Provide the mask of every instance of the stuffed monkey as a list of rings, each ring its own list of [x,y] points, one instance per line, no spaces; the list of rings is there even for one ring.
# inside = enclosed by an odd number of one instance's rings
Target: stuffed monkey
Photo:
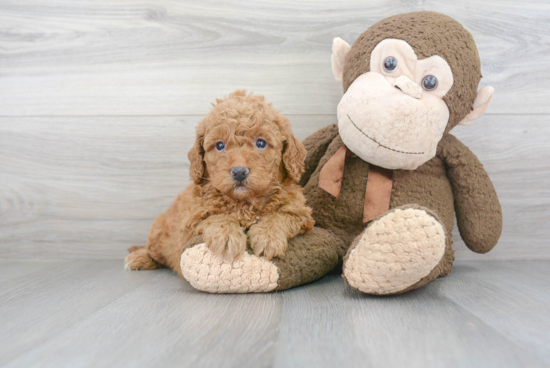
[[[481,78],[479,57],[473,37],[458,22],[447,16],[432,12],[416,12],[389,17],[373,25],[351,45],[336,37],[333,44],[332,67],[335,78],[343,84],[344,94],[337,108],[338,123],[322,129],[306,139],[304,145],[308,152],[301,181],[308,204],[312,209],[316,227],[308,234],[291,239],[285,257],[269,262],[251,255],[238,265],[227,265],[225,273],[221,271],[206,276],[191,272],[184,276],[198,289],[216,293],[215,283],[241,283],[241,271],[231,274],[231,270],[269,268],[273,275],[269,285],[235,288],[241,292],[281,290],[316,280],[340,263],[345,281],[353,288],[369,294],[395,294],[418,288],[450,272],[454,258],[451,238],[455,213],[461,237],[473,252],[486,253],[496,245],[502,231],[502,213],[495,190],[485,170],[475,155],[448,131],[457,125],[468,125],[485,112],[493,97],[493,87],[477,89]],[[202,255],[191,258],[192,247],[182,254],[182,262],[191,270],[223,261]],[[202,241],[194,238],[189,246]],[[209,277],[208,288],[203,281]]]

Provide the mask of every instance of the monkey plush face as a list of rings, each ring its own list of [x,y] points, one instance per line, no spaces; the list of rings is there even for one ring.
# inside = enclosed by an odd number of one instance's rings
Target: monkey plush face
[[[390,17],[376,24],[359,37],[352,47],[339,38],[334,39],[332,60],[335,78],[344,83],[345,93],[337,109],[340,136],[348,148],[365,161],[384,168],[413,170],[435,156],[438,143],[444,134],[457,124],[468,124],[483,113],[491,101],[493,90],[490,86],[475,93],[481,77],[479,59],[473,38],[459,23],[444,15],[431,12],[419,12]]]
[[[386,39],[377,44],[370,56],[370,71],[359,76],[347,90],[337,108],[339,131],[342,139],[348,146],[361,147],[356,154],[366,161],[388,169],[414,169],[435,156],[437,145],[443,134],[449,118],[449,109],[442,99],[453,85],[453,74],[447,62],[439,56],[435,55],[423,60],[418,60],[416,53],[408,43],[402,40]]]

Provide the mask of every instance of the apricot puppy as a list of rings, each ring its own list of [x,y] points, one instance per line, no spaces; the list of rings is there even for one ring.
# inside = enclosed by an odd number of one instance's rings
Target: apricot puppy
[[[209,114],[198,124],[195,144],[188,154],[192,183],[181,192],[167,212],[159,216],[152,225],[146,246],[130,248],[124,263],[127,269],[153,269],[168,266],[181,275],[180,256],[191,238],[200,235],[206,245],[211,251],[228,260],[238,258],[249,249],[256,255],[270,260],[275,257],[283,257],[289,239],[312,229],[314,222],[311,216],[311,209],[305,206],[305,200],[300,187],[296,184],[304,170],[305,149],[292,133],[289,121],[264,100],[263,96],[247,94],[243,91],[235,91],[224,100],[218,100]]]

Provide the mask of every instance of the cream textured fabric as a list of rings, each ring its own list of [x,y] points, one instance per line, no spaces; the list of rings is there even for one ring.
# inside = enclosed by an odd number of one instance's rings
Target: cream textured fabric
[[[399,88],[402,92],[414,98],[419,99],[422,97],[422,88],[407,77],[401,74],[394,82],[394,86]]]
[[[337,37],[333,39],[332,53],[331,60],[333,74],[335,78],[338,82],[342,83],[343,79],[343,70],[345,63],[346,58],[349,53],[351,46],[341,38]]]
[[[343,141],[350,150],[365,161],[387,169],[396,169],[413,170],[435,156],[438,143],[441,139],[449,118],[449,111],[444,101],[435,95],[423,92],[420,99],[414,98],[395,88],[382,74],[369,72],[358,77],[346,91],[337,108],[339,133]]]
[[[380,42],[372,51],[370,62],[370,72],[380,73],[387,78],[389,82],[395,85],[394,81],[401,76],[405,76],[421,87],[422,78],[428,75],[432,75],[436,77],[438,81],[438,85],[436,89],[427,93],[443,98],[453,85],[454,81],[453,75],[449,65],[442,57],[435,55],[425,59],[418,60],[416,53],[408,43],[402,40],[392,39],[387,39]],[[393,71],[388,72],[384,68],[384,62],[386,58],[391,56],[397,60],[397,68]]]
[[[433,217],[423,210],[409,208],[404,210],[397,209],[388,213],[371,224],[361,236],[356,246],[352,249],[344,266],[343,275],[350,286],[363,292],[375,294],[384,294],[397,293],[416,283],[429,274],[436,266],[444,255],[446,242],[443,226]]]
[[[487,109],[491,103],[494,93],[494,88],[490,86],[486,86],[478,91],[476,98],[474,101],[473,109],[463,120],[458,123],[461,125],[469,125],[475,120],[484,114]]]
[[[279,276],[277,267],[272,263],[262,258],[247,253],[240,259],[229,262],[214,254],[202,243],[188,249],[183,252],[180,263],[183,276],[195,288],[199,290],[211,293],[238,293],[267,292],[275,290]]]

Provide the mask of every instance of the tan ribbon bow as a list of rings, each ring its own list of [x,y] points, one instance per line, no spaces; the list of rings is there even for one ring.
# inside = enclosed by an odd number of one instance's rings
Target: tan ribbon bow
[[[386,169],[370,164],[364,203],[363,222],[368,222],[389,210],[393,177],[393,170]],[[353,154],[345,145],[338,149],[336,153],[328,160],[321,170],[319,180],[319,187],[326,191],[337,199],[339,198],[344,173],[345,159]]]

